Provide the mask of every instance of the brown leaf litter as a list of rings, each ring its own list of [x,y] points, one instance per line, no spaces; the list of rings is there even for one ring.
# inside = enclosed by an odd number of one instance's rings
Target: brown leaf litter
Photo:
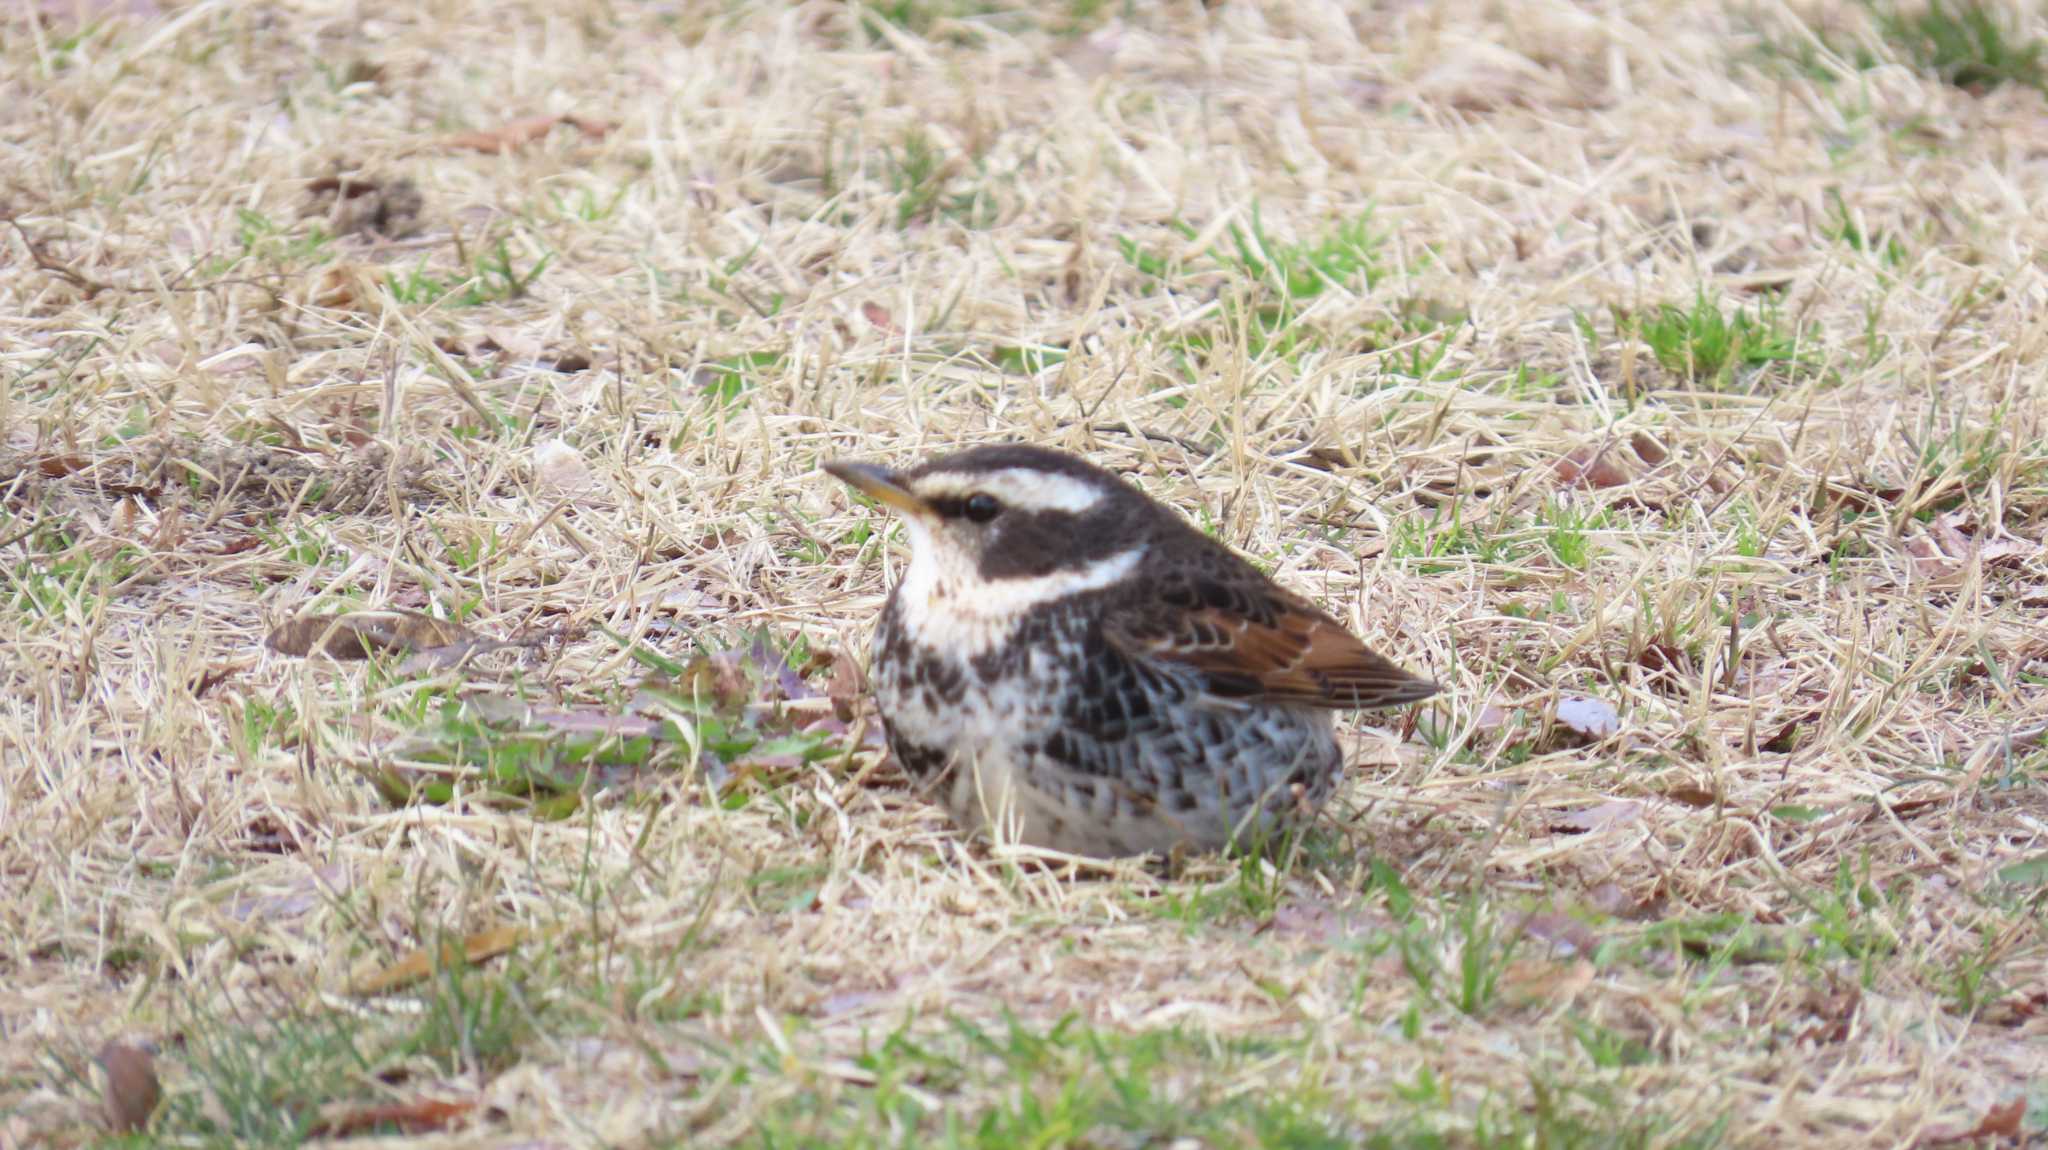
[[[468,150],[494,154],[506,153],[542,139],[556,126],[567,124],[585,136],[600,140],[612,130],[613,125],[597,119],[564,114],[525,117],[504,122],[492,128],[446,135],[437,140],[437,147],[446,150]]]
[[[390,609],[378,611],[307,615],[288,620],[272,630],[264,645],[281,654],[302,658],[317,651],[340,661],[358,661],[381,655],[413,655],[409,669],[454,665],[474,654],[510,647],[534,646],[539,639],[499,640],[484,637],[457,623],[412,610]]]
[[[448,940],[435,947],[416,948],[387,963],[371,963],[360,969],[349,978],[347,988],[349,994],[361,997],[372,997],[391,993],[426,979],[440,969],[460,965],[475,966],[510,951],[526,937],[526,932],[516,926],[498,926],[468,934],[458,941]]]
[[[144,1129],[162,1099],[162,1090],[155,1069],[153,1044],[111,1040],[102,1046],[96,1058],[104,1073],[103,1112],[108,1128],[116,1133],[134,1133]]]

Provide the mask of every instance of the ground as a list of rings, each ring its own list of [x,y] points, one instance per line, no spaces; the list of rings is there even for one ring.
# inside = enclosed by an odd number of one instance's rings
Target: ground
[[[2048,1132],[2048,554],[2048,144],[2039,7],[1624,3],[748,3],[352,4],[39,0],[0,18],[0,1141],[0,1145],[777,1146],[1929,1146]],[[859,678],[867,628],[905,555],[899,531],[817,468],[834,456],[897,462],[1012,436],[1086,453],[1187,515],[1446,690],[1427,706],[1343,719],[1352,767],[1335,804],[1299,836],[1238,855],[1088,864],[965,843],[883,758]]]

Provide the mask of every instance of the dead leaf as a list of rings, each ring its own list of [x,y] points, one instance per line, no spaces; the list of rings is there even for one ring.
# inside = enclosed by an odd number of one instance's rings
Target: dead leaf
[[[1942,1145],[1998,1138],[2019,1138],[2027,1103],[2023,1096],[1989,1108],[1975,1126],[1965,1129],[1951,1125],[1934,1126],[1923,1132],[1919,1140],[1919,1145]]]
[[[302,657],[317,649],[337,660],[362,660],[378,653],[406,653],[454,647],[458,645],[490,643],[457,624],[412,611],[386,610],[333,615],[303,615],[278,626],[266,639],[266,646],[284,655]]]
[[[1983,544],[1978,553],[1985,568],[2021,566],[2025,560],[2039,553],[2042,549],[2040,544],[2021,539],[2008,537],[1992,540]]]
[[[442,137],[439,146],[453,150],[473,150],[491,154],[500,154],[542,138],[563,119],[557,115],[545,115],[512,120],[492,129],[458,133]]]
[[[113,1039],[103,1046],[97,1056],[106,1076],[103,1098],[103,1112],[110,1130],[119,1133],[131,1133],[144,1129],[161,1099],[161,1087],[154,1068],[154,1050],[151,1044],[129,1044]]]
[[[825,694],[832,702],[835,715],[843,722],[850,722],[857,712],[859,699],[865,687],[861,665],[855,658],[843,650],[834,650],[830,655],[830,668],[826,679]]]
[[[1084,275],[1087,264],[1086,255],[1086,233],[1083,229],[1071,245],[1062,270],[1061,281],[1064,298],[1070,305],[1080,302],[1084,287]]]
[[[412,676],[459,665],[474,655],[509,646],[524,645],[494,640],[472,638],[454,643],[415,651],[399,664],[395,672],[402,676]]]
[[[193,684],[192,691],[195,699],[202,698],[227,679],[247,669],[250,664],[242,663],[208,667]]]
[[[250,821],[243,829],[243,841],[245,849],[259,853],[283,854],[289,849],[296,848],[303,849],[303,840],[298,830],[286,822],[271,814],[263,814]]]
[[[1935,542],[1948,557],[1959,560],[1966,558],[1972,549],[1971,539],[1963,529],[1973,521],[1968,511],[1952,511],[1939,516],[1927,527]]]
[[[1892,816],[1901,819],[1911,818],[1921,812],[1943,804],[1948,800],[1929,797],[1906,800],[1890,805],[1889,809]],[[1871,817],[1875,816],[1875,811],[1871,811]]]
[[[85,456],[74,454],[44,456],[37,461],[37,470],[44,478],[60,478],[73,474],[90,466],[90,460]]]
[[[425,201],[416,184],[410,179],[400,178],[386,182],[359,176],[330,175],[313,179],[306,187],[312,201],[308,214],[321,214],[326,217],[330,233],[337,236],[367,233],[397,238],[416,230]]]
[[[592,358],[587,354],[572,351],[563,353],[556,357],[551,366],[553,371],[564,374],[573,374],[588,370],[593,364]]]
[[[1514,925],[1513,932],[1516,936],[1524,936],[1549,944],[1555,954],[1563,956],[1590,956],[1599,946],[1600,936],[1588,924],[1568,914],[1549,912],[1531,912]]]
[[[1962,565],[1974,554],[1984,566],[2015,566],[2041,549],[2039,544],[2007,535],[1985,540],[1978,537],[1974,513],[1967,509],[1959,509],[1938,515],[1926,528],[1927,535],[1953,569]],[[1917,540],[1908,542],[1908,550],[1918,559],[1925,557],[1926,544],[1915,546]]]
[[[1581,485],[1594,488],[1610,488],[1624,486],[1632,481],[1633,475],[1619,462],[1617,454],[1604,447],[1585,445],[1572,450],[1554,465],[1554,471],[1561,485],[1568,487]]]
[[[476,965],[512,949],[524,936],[519,927],[496,927],[468,935],[458,944],[452,941],[445,942],[435,950],[417,949],[410,951],[388,965],[370,970],[351,978],[347,993],[365,997],[386,994],[427,978],[438,969],[456,965]]]
[[[223,912],[237,922],[258,922],[298,918],[324,905],[337,890],[351,885],[349,869],[345,866],[331,864],[299,875],[282,888],[262,887],[267,893],[247,893],[237,896],[222,907]]]
[[[819,697],[819,692],[810,686],[804,673],[791,666],[782,654],[771,648],[764,639],[757,638],[750,647],[746,655],[761,683],[765,686],[773,684],[773,692],[764,692],[765,701],[783,700],[796,701]]]
[[[1801,740],[1801,734],[1804,724],[1816,716],[1808,714],[1793,719],[1785,723],[1768,739],[1760,745],[1759,749],[1767,753],[1782,754],[1789,753],[1795,749]]]
[[[1645,645],[1636,660],[1638,664],[1654,672],[1683,670],[1689,661],[1687,654],[1680,648],[1672,644],[1661,642],[1652,642]]]
[[[744,707],[754,696],[753,684],[740,660],[731,652],[722,652],[715,656],[701,656],[691,660],[674,684],[679,693],[689,697],[709,701],[722,710],[736,710]]]
[[[1663,792],[1663,797],[1695,809],[1702,809],[1714,806],[1716,801],[1713,792],[1692,784],[1682,784]]]
[[[344,1138],[386,1126],[395,1126],[405,1133],[414,1133],[445,1128],[473,1112],[478,1104],[473,1100],[419,1099],[407,1102],[366,1104],[350,1103],[332,1103],[322,1106],[317,1117],[307,1131],[311,1137]]]
[[[1636,901],[1621,885],[1610,881],[1601,883],[1588,890],[1586,896],[1587,904],[1601,913],[1617,917],[1627,917],[1638,908]]]
[[[252,534],[237,537],[228,541],[211,553],[218,556],[229,556],[246,553],[261,546],[262,541],[259,536]]]
[[[440,139],[439,147],[452,150],[473,150],[490,154],[502,154],[543,138],[558,124],[569,124],[585,135],[601,139],[611,130],[612,125],[601,121],[563,115],[546,115],[514,119],[491,129],[451,134]]]
[[[893,987],[886,989],[864,989],[842,990],[827,996],[817,1007],[817,1013],[826,1018],[840,1018],[859,1012],[870,1011],[877,1007],[892,1003],[898,998],[897,991]]]
[[[509,327],[489,327],[470,347],[469,354],[482,355],[493,355],[502,353],[515,360],[535,360],[544,354],[545,345],[538,339],[517,328]]]
[[[553,438],[535,447],[533,461],[535,487],[550,499],[575,498],[590,494],[598,485],[580,451],[561,438]]]
[[[155,530],[150,534],[149,543],[155,550],[176,551],[187,538],[189,531],[183,509],[180,505],[174,504],[164,509],[160,516]]]
[[[1591,984],[1595,972],[1593,964],[1584,958],[1566,963],[1559,963],[1546,960],[1513,960],[1500,974],[1497,989],[1503,1000],[1510,1005],[1560,1005],[1569,1001]]]
[[[1843,1041],[1847,1036],[1862,1000],[1860,990],[1853,985],[1825,993],[1810,990],[1805,1007],[1815,1015],[1817,1021],[1800,1032],[1795,1040],[1799,1043],[1830,1044]]]
[[[1114,69],[1117,55],[1125,40],[1125,32],[1120,22],[1111,22],[1083,37],[1069,37],[1055,55],[1071,69],[1080,80],[1091,82]]]
[[[869,300],[861,305],[862,315],[872,324],[894,334],[901,334],[903,330],[895,325],[891,312],[886,307]]]
[[[1587,740],[1597,741],[1618,733],[1621,728],[1619,716],[1613,705],[1597,698],[1586,696],[1569,696],[1560,700],[1556,707],[1555,718],[1560,725]]]
[[[1553,831],[1568,833],[1583,833],[1597,831],[1638,821],[1642,816],[1643,804],[1632,800],[1612,800],[1585,809],[1554,815],[1548,824]]]
[[[1493,734],[1507,728],[1515,718],[1516,712],[1511,706],[1488,702],[1481,706],[1473,722],[1473,737]]]
[[[1383,913],[1358,906],[1340,907],[1319,896],[1305,895],[1282,903],[1267,922],[1258,928],[1258,933],[1269,931],[1278,936],[1303,936],[1322,943],[1331,943],[1374,932],[1394,925]]]
[[[1631,437],[1630,443],[1633,451],[1643,462],[1652,467],[1660,466],[1669,456],[1669,450],[1658,440],[1646,431],[1637,431]]]
[[[360,310],[366,300],[374,298],[374,294],[365,291],[365,285],[374,281],[371,277],[374,273],[360,265],[348,263],[338,263],[327,267],[319,275],[306,297],[306,303],[312,307],[344,311]]]
[[[1681,679],[1690,669],[1690,658],[1684,650],[1672,644],[1660,642],[1652,642],[1644,646],[1635,661],[1650,673],[1653,679],[1668,680]]]
[[[1934,540],[1928,534],[1917,534],[1905,541],[1904,550],[1911,559],[1914,573],[1922,578],[1933,579],[1952,573],[1960,569],[1960,564],[1944,553]]]
[[[335,175],[314,178],[305,185],[308,193],[316,197],[332,196],[344,200],[358,198],[374,193],[377,187],[375,180]]]
[[[379,62],[359,58],[351,61],[342,73],[342,81],[345,87],[360,84],[378,84],[385,78],[386,70],[385,65]]]

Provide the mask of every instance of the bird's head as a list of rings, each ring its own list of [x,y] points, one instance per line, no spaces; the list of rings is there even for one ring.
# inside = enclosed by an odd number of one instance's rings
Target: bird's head
[[[1129,568],[1142,553],[1156,507],[1139,492],[1109,472],[1062,452],[1023,445],[994,445],[975,448],[931,460],[909,471],[895,471],[868,463],[833,461],[824,469],[891,510],[905,521],[913,547],[913,576],[921,566],[952,583],[986,585],[992,590],[1027,579],[1050,590],[1063,576],[1096,584],[1109,563]]]

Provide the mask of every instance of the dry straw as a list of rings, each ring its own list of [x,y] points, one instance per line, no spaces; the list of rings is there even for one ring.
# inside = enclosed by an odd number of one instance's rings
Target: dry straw
[[[101,1136],[91,1053],[117,1033],[156,1039],[165,1139],[270,1144],[375,1130],[422,1145],[897,1144],[1352,1144],[1903,1145],[2043,1128],[2048,678],[2048,395],[2048,110],[2034,87],[1946,85],[1864,8],[1707,3],[975,5],[41,3],[14,6],[0,26],[0,1145],[81,1145]],[[709,726],[537,813],[421,748],[465,696],[565,725],[630,716],[647,663],[768,641],[855,654],[902,550],[815,465],[847,453],[894,463],[1004,436],[1064,446],[1119,469],[1350,620],[1368,642],[1450,686],[1440,705],[1352,731],[1357,776],[1310,838],[1269,860],[1096,865],[997,857],[963,843],[878,760],[845,684],[784,707],[750,700],[749,661],[700,664],[690,684],[725,720],[847,732],[822,758],[720,757]],[[296,659],[262,645],[276,624],[349,607],[430,611],[519,646],[416,661]],[[351,996],[363,968],[434,976]]]

